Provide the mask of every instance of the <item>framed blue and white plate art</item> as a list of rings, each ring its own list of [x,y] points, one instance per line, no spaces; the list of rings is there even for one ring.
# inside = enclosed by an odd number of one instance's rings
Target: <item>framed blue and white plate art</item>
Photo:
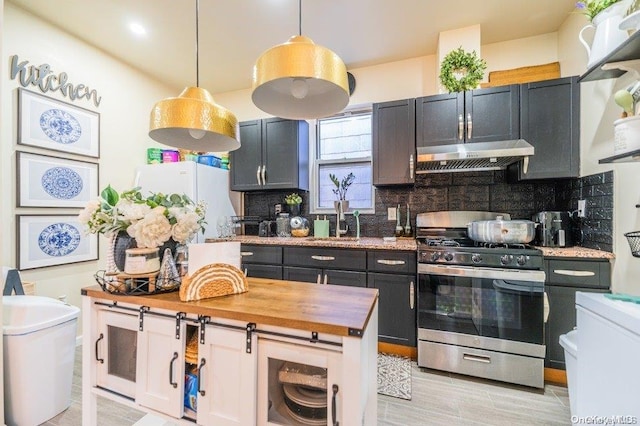
[[[100,134],[99,113],[36,93],[18,87],[18,144],[26,145],[91,157],[99,158],[99,148]]]
[[[83,208],[90,201],[98,198],[98,164],[24,152],[16,152],[17,168],[17,207],[42,207]]]
[[[83,226],[79,221],[77,215],[16,215],[17,229],[17,269],[23,270],[68,264],[98,259],[98,239],[97,234],[85,234]]]

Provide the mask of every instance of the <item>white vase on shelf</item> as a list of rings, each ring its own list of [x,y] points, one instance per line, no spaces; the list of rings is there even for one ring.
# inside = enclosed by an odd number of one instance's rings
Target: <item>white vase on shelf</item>
[[[578,38],[587,51],[589,57],[587,67],[590,68],[597,63],[622,43],[629,37],[628,32],[619,28],[620,23],[629,7],[632,0],[622,0],[614,4],[603,10],[595,16],[591,22],[583,27],[579,33]],[[591,46],[584,40],[583,33],[589,28],[593,28],[595,31]]]

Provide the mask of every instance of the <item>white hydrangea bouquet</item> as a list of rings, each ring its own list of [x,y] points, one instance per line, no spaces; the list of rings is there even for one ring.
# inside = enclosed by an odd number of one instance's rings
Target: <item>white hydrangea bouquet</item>
[[[85,225],[89,233],[102,233],[109,237],[113,237],[122,231],[126,231],[129,236],[135,239],[138,247],[147,247],[151,248],[161,246],[171,238],[178,243],[185,244],[193,238],[199,230],[204,230],[206,207],[203,202],[194,203],[188,196],[176,194],[165,195],[161,193],[153,194],[145,198],[141,195],[140,188],[134,188],[119,194],[109,185],[100,193],[100,199],[90,201],[86,207],[79,213],[79,221]]]

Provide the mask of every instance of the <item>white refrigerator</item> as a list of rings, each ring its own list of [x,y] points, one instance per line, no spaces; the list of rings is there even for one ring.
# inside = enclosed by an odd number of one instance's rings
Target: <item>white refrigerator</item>
[[[144,196],[155,193],[173,194],[171,193],[185,194],[195,202],[202,201],[206,202],[205,233],[199,232],[193,243],[204,243],[206,238],[215,238],[219,236],[217,225],[220,218],[235,216],[241,209],[241,193],[233,192],[229,190],[230,171],[201,164],[191,161],[144,165],[136,168],[134,186],[140,187]]]

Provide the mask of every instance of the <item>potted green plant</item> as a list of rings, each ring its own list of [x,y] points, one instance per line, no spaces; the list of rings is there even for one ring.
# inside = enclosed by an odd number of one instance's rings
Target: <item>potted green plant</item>
[[[285,196],[285,203],[291,216],[299,216],[301,211],[302,198],[299,194],[295,192]]]
[[[349,208],[348,203],[350,203],[346,199],[346,194],[348,189],[355,180],[355,176],[352,172],[345,176],[340,180],[335,175],[330,173],[329,176],[330,180],[332,181],[336,188],[331,191],[337,196],[338,200],[333,203],[337,211],[341,208],[340,212],[341,211],[343,212]]]

